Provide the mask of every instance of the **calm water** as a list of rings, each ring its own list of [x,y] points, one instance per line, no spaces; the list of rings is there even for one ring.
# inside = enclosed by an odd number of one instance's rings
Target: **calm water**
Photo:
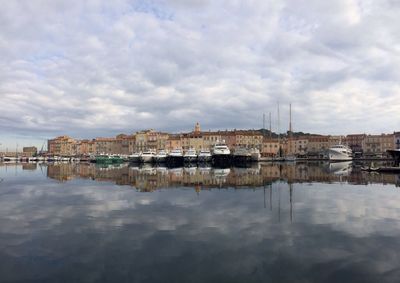
[[[0,165],[0,282],[353,282],[400,282],[400,177],[396,175],[371,174],[362,172],[357,168],[345,163],[337,164],[258,165],[250,168],[215,169],[211,168],[143,168],[123,166],[103,168],[85,164],[31,165]]]

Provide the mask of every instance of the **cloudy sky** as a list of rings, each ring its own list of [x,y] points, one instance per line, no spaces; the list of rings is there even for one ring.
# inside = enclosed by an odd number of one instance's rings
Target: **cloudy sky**
[[[66,134],[79,138],[114,135],[121,132],[129,133],[146,128],[177,132],[191,129],[198,120],[204,129],[262,128],[262,114],[272,112],[274,130],[277,128],[277,101],[281,103],[281,131],[287,131],[289,103],[292,103],[294,130],[324,134],[377,133],[400,130],[400,19],[400,3],[392,0],[363,1],[349,0],[325,1],[316,0],[208,1],[197,0],[145,1],[122,0],[114,1],[60,1],[50,0],[14,1],[0,0],[0,131],[0,150],[5,147],[32,143],[41,145],[46,138]]]

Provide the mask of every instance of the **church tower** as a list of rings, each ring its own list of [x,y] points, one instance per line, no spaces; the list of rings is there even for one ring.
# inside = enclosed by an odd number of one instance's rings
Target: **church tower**
[[[201,132],[201,130],[199,122],[198,121],[195,125],[194,132],[197,133]]]

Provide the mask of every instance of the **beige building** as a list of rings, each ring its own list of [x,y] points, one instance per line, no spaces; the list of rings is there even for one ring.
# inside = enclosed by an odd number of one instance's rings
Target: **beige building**
[[[181,138],[179,134],[175,134],[177,135],[169,135],[169,137],[166,144],[166,149],[167,151],[171,151],[175,149],[182,149],[182,147]]]
[[[346,144],[346,140],[345,136],[339,135],[330,135],[328,138],[328,148],[329,148],[335,145],[342,144]]]
[[[320,155],[324,154],[329,147],[329,138],[328,136],[324,136],[320,135],[322,136],[309,136],[308,139],[307,153],[310,155]]]
[[[233,133],[235,137],[235,145],[237,146],[249,148],[256,148],[260,150],[261,152],[263,143],[263,138],[262,134],[258,131],[252,131],[236,130],[238,131],[233,131]]]
[[[261,154],[262,156],[267,157],[274,157],[278,156],[280,144],[278,139],[264,137],[262,145]]]
[[[288,139],[287,138],[285,154],[286,153],[288,155],[293,155],[295,156],[304,155],[307,153],[308,143],[308,138],[306,137],[292,137]]]
[[[56,138],[48,140],[48,153],[52,155],[71,156],[75,155],[76,153],[76,149],[77,141],[74,139],[68,136],[60,136]]]
[[[393,134],[382,134],[380,135],[366,135],[364,140],[363,143],[363,149],[364,155],[385,155],[387,150],[390,149],[394,149],[395,147],[395,135]]]

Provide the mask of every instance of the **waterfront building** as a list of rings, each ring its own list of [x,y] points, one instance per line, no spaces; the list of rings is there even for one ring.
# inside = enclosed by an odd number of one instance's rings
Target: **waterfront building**
[[[332,148],[330,147],[341,144],[346,144],[346,140],[345,136],[339,135],[332,135],[328,136],[328,148]]]
[[[311,156],[323,157],[326,151],[329,147],[329,136],[316,135],[314,136],[310,136],[308,137],[308,141],[307,154]]]
[[[261,152],[261,155],[264,157],[275,157],[279,155],[279,150],[280,144],[279,140],[274,138],[264,137],[263,140]]]
[[[199,151],[204,148],[204,142],[202,133],[194,131],[194,132],[189,133],[185,133],[180,136],[181,140],[182,149],[185,151],[192,148],[192,149],[196,149],[194,150]]]
[[[111,154],[115,153],[118,149],[117,148],[117,143],[115,138],[99,137],[95,139],[96,149],[96,154]]]
[[[394,149],[395,147],[395,135],[393,134],[381,134],[379,135],[366,135],[366,136],[363,143],[363,149],[364,155],[369,156],[379,156],[386,155],[386,151],[390,149]]]
[[[31,146],[29,147],[23,147],[23,156],[28,157],[32,157],[36,155],[37,153],[37,147]]]
[[[366,134],[348,134],[345,139],[346,143],[352,150],[354,154],[358,155],[362,155],[363,153],[363,148],[364,140],[366,136]]]
[[[171,151],[178,148],[182,148],[181,138],[179,134],[172,134],[174,135],[169,135],[168,139],[166,143],[166,149],[167,151]]]
[[[204,149],[208,149],[212,148],[215,144],[222,141],[221,132],[213,132],[209,131],[207,132],[203,132],[203,141]]]
[[[297,156],[301,156],[306,155],[307,151],[308,143],[308,138],[305,136],[300,136],[298,137],[291,137],[287,140],[286,144],[285,153],[286,155]]]
[[[400,132],[394,132],[394,148],[396,149],[400,149]]]
[[[68,136],[60,136],[53,139],[48,140],[48,153],[52,155],[71,156],[75,155],[76,153],[76,147],[77,141],[74,139]]]
[[[233,133],[235,137],[235,146],[250,148],[256,148],[260,150],[261,152],[262,148],[263,140],[263,136],[261,132],[252,130],[235,130],[237,131],[233,131]]]

